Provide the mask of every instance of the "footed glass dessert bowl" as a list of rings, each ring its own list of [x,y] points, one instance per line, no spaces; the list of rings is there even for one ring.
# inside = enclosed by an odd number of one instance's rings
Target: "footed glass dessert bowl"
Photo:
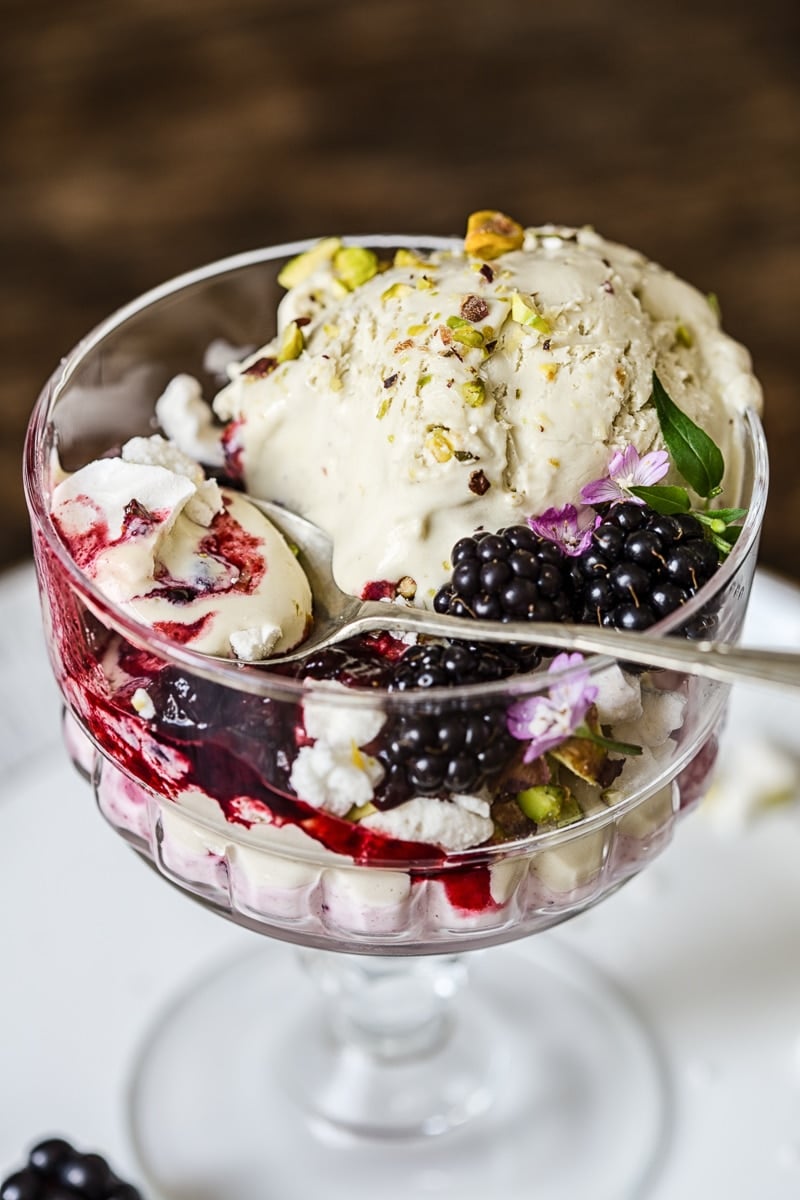
[[[466,618],[463,641],[415,645],[391,635],[364,637],[279,670],[246,655],[225,662],[194,647],[191,621],[144,622],[85,569],[90,556],[147,535],[158,508],[123,494],[121,534],[95,515],[67,529],[57,501],[62,482],[155,432],[155,401],[186,371],[213,392],[220,358],[240,358],[272,337],[286,266],[317,246],[306,242],[242,255],[174,280],[113,315],[72,352],[47,384],[30,424],[25,469],[47,642],[63,700],[65,742],[107,821],[166,880],[232,922],[302,948],[294,955],[272,943],[215,970],[162,1017],[139,1061],[130,1094],[133,1137],[147,1177],[164,1197],[282,1197],[342,1194],[575,1197],[585,1187],[610,1200],[640,1194],[665,1147],[665,1086],[650,1036],[609,981],[546,938],[530,948],[460,956],[546,930],[598,903],[647,865],[669,842],[678,817],[701,798],[713,770],[729,689],[709,680],[612,661],[472,644]],[[741,531],[727,555],[650,632],[735,641],[743,623],[766,496],[766,449],[757,414],[746,409],[730,438],[741,478]],[[200,555],[250,578],[259,573],[258,539],[235,525],[229,500],[205,526]],[[461,550],[459,561],[538,555],[538,579],[555,567],[572,579],[563,545],[554,559],[535,530],[516,524]],[[688,523],[631,502],[609,509],[601,501],[594,522],[609,542],[643,532],[670,541],[697,532]],[[414,269],[453,241],[373,236],[357,246]],[[231,436],[215,475],[229,486],[240,450]],[[172,570],[158,601],[186,604]],[[436,604],[457,612],[450,583]],[[76,486],[69,501],[98,506]]]

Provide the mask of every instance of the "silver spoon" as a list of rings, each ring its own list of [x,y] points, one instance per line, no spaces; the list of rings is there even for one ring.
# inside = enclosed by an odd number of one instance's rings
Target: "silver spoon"
[[[503,643],[514,642],[601,655],[651,667],[682,671],[728,684],[749,680],[795,689],[800,687],[800,652],[744,648],[716,641],[693,641],[612,630],[592,626],[528,621],[503,623],[462,618],[382,601],[363,601],[340,590],[333,580],[331,539],[321,528],[277,504],[248,497],[284,534],[298,549],[299,560],[307,575],[314,600],[314,625],[307,639],[290,653],[270,657],[258,665],[269,667],[304,659],[308,654],[359,634],[382,630],[452,637],[468,640]]]

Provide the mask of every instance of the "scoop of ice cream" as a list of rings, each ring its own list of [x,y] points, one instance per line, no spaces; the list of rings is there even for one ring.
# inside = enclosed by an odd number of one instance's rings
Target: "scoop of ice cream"
[[[160,437],[134,439],[123,447],[122,456],[94,461],[59,482],[52,493],[52,514],[58,530],[77,564],[108,598],[147,625],[203,653],[257,660],[289,650],[301,641],[311,623],[312,598],[308,582],[292,551],[270,521],[245,498],[206,479],[201,468]]]
[[[579,499],[581,486],[605,474],[612,452],[632,443],[641,454],[664,446],[651,396],[654,369],[676,403],[720,445],[726,458],[725,497],[735,498],[741,476],[737,414],[761,400],[746,351],[720,331],[717,314],[701,293],[635,252],[607,241],[592,231],[547,227],[528,230],[515,248],[487,261],[461,251],[442,251],[425,258],[404,250],[382,271],[371,253],[329,238],[283,276],[290,288],[280,308],[278,337],[231,370],[231,380],[214,402],[217,415],[230,423],[226,435],[229,463],[240,473],[249,492],[282,502],[329,530],[335,547],[334,570],[340,586],[359,595],[368,581],[412,576],[423,601],[445,580],[452,544],[479,526],[494,529]]]

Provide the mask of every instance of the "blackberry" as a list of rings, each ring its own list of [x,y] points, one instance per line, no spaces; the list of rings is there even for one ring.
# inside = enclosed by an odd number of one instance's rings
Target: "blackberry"
[[[132,1185],[120,1179],[113,1171],[104,1157],[95,1153],[82,1153],[63,1138],[50,1138],[35,1146],[30,1153],[25,1167],[8,1177],[0,1186],[0,1200],[142,1200],[140,1191]]]
[[[380,808],[392,807],[415,795],[442,795],[474,792],[490,782],[508,762],[516,746],[506,729],[505,703],[482,700],[479,709],[437,703],[408,713],[396,712],[390,715],[375,752],[385,769],[385,776],[373,802]],[[389,687],[393,691],[421,690],[495,681],[537,666],[541,658],[535,648],[495,647],[458,641],[425,643],[410,647],[395,665]]]
[[[568,559],[559,546],[537,535],[527,525],[515,525],[493,533],[481,532],[456,542],[451,553],[453,569],[450,581],[438,590],[433,602],[435,611],[460,616],[505,622],[519,620],[565,621],[573,617],[573,597]]]
[[[643,631],[687,602],[711,577],[719,565],[719,554],[715,546],[705,538],[702,524],[689,514],[664,516],[647,506],[624,501],[610,509],[593,533],[590,547],[573,561],[571,577],[577,600],[576,614],[579,621],[632,631]],[[687,623],[683,630],[686,637],[708,636],[714,625],[713,607],[709,606],[700,616]]]
[[[535,647],[505,645],[501,646],[453,640],[442,643],[421,643],[410,647],[394,665],[388,684],[390,690],[399,691],[423,688],[471,684],[499,680],[524,670],[533,670],[540,664],[541,656]]]

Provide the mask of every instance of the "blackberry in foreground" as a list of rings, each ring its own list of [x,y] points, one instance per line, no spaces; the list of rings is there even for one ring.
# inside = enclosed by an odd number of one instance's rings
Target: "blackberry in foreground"
[[[142,1200],[141,1193],[132,1185],[120,1179],[113,1171],[104,1157],[95,1153],[82,1153],[63,1138],[50,1138],[39,1143],[30,1151],[26,1165],[6,1179],[0,1186],[0,1200]]]
[[[420,643],[410,647],[394,665],[388,684],[389,690],[396,691],[470,684],[500,680],[516,673],[535,669],[541,661],[541,655],[535,647],[507,645],[495,646],[490,643],[473,643],[459,640],[442,643]]]
[[[591,544],[584,553],[573,560],[571,575],[577,601],[578,621],[631,631],[645,630],[687,602],[711,577],[719,565],[719,551],[705,538],[702,524],[689,514],[670,516],[661,515],[647,505],[623,502],[610,509],[593,533]],[[707,636],[713,628],[713,613],[709,610],[687,624],[683,631],[687,637]]]
[[[493,533],[481,532],[456,542],[451,553],[453,569],[450,581],[438,590],[433,603],[435,611],[459,616],[508,622],[514,620],[566,621],[573,616],[573,598],[568,559],[559,546],[537,535],[526,525],[515,525]]]
[[[506,730],[505,703],[482,700],[476,708],[452,706],[442,700],[407,713],[391,714],[375,752],[387,772],[374,800],[377,807],[390,808],[416,795],[442,795],[476,792],[496,776],[512,755],[516,744]],[[421,643],[408,649],[394,666],[389,691],[411,691],[497,681],[539,665],[540,657],[535,648],[502,646],[452,641],[443,643]]]

